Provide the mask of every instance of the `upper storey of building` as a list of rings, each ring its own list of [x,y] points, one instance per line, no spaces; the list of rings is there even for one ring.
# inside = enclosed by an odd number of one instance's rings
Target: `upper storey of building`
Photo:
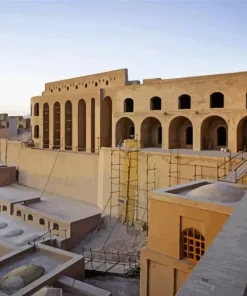
[[[97,99],[109,96],[112,100],[112,111],[117,113],[125,112],[125,100],[130,98],[133,102],[131,108],[132,112],[145,112],[149,110],[160,110],[163,112],[172,112],[181,109],[190,109],[196,111],[217,108],[227,110],[241,110],[247,108],[247,72],[241,72],[211,75],[170,79],[163,79],[159,78],[149,79],[144,79],[142,83],[138,81],[128,81],[128,69],[121,69],[112,71],[63,80],[47,83],[45,85],[45,90],[41,96],[32,97],[32,103],[41,102],[47,102],[54,103],[57,101],[65,102],[67,100],[82,99],[89,100],[93,97]],[[100,90],[104,90],[101,97]]]
[[[41,94],[43,95],[58,94],[62,93],[75,92],[80,92],[94,90],[111,87],[119,87],[127,85],[129,83],[128,78],[128,69],[121,69],[117,70],[100,73],[89,75],[73,78],[53,82],[45,83],[45,91]]]

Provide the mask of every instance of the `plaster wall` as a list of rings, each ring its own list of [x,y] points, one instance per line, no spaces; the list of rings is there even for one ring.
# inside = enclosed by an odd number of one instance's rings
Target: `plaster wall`
[[[16,167],[1,167],[0,165],[0,186],[5,186],[15,182],[16,180]]]
[[[200,208],[193,207],[188,205],[178,204],[152,199],[150,203],[149,218],[149,232],[147,248],[142,251],[141,260],[141,296],[146,296],[150,295],[155,296],[161,295],[162,293],[168,296],[173,296],[179,289],[192,270],[195,263],[183,259],[181,252],[181,235],[182,231],[188,228],[193,228],[198,230],[205,238],[205,251],[208,248],[229,217],[229,214],[223,212],[216,212],[211,210],[210,205],[206,204]]]
[[[69,238],[71,235],[70,229],[70,225],[69,221],[68,223],[61,221],[52,217],[49,217],[44,214],[27,207],[20,204],[16,204],[14,207],[14,215],[16,219],[23,221],[27,224],[38,228],[44,230],[48,232],[48,231],[52,230],[55,223],[58,224],[59,228],[58,230],[53,230],[52,233],[53,235],[57,235],[63,238]],[[43,219],[45,223],[44,225],[41,225],[40,220],[41,219]],[[17,212],[21,212],[21,216],[18,216]],[[29,217],[29,214],[32,218],[32,221]]]
[[[7,165],[15,165],[19,170],[19,182],[24,185],[43,190],[46,185],[46,191],[64,196],[75,198],[98,206],[103,210],[111,195],[113,205],[118,205],[118,196],[119,187],[117,178],[120,171],[120,183],[124,184],[120,189],[122,193],[126,195],[126,182],[128,181],[124,172],[128,167],[128,161],[122,159],[119,167],[119,157],[124,156],[124,152],[118,151],[113,151],[109,148],[102,148],[99,154],[64,152],[36,149],[27,148],[19,142],[7,142],[1,139],[1,160],[5,163],[7,150]],[[132,165],[131,174],[131,178],[138,180],[139,191],[138,192],[138,205],[134,219],[146,221],[146,214],[147,198],[150,197],[153,189],[179,184],[185,183],[191,180],[210,179],[217,180],[217,174],[222,175],[240,163],[242,159],[233,159],[230,165],[222,166],[219,171],[216,167],[228,159],[221,157],[212,157],[201,155],[183,155],[171,154],[157,151],[151,152],[140,151],[131,153]],[[120,209],[117,207],[112,207],[112,215],[118,215]],[[115,178],[112,191],[116,192],[111,194],[111,177]],[[104,213],[109,213],[110,209],[109,202]],[[137,195],[137,191],[132,188],[131,195]],[[136,164],[135,158],[138,158],[137,168],[134,168]]]
[[[19,142],[8,142],[8,151],[7,164],[16,165],[19,170],[19,182],[24,185],[43,190],[46,185],[46,191],[59,194],[63,196],[73,197],[80,200],[93,204],[97,204],[97,192],[98,170],[98,154],[77,153],[50,151],[27,148]],[[1,159],[4,158],[4,144],[3,146],[3,154],[1,154]]]
[[[234,73],[172,79],[154,79],[144,80],[142,84],[131,84],[128,80],[128,74],[126,69],[58,81],[46,84],[45,90],[41,96],[32,97],[32,109],[38,108],[38,114],[33,114],[32,119],[33,135],[35,126],[39,128],[39,132],[34,141],[37,147],[43,147],[44,137],[49,137],[49,148],[53,146],[53,108],[55,102],[59,102],[61,107],[60,114],[61,149],[65,150],[65,103],[70,99],[72,106],[72,150],[77,152],[80,134],[77,127],[81,127],[80,118],[86,116],[86,124],[83,124],[83,134],[86,134],[86,148],[89,152],[94,141],[94,147],[115,147],[122,135],[128,139],[130,127],[134,129],[135,137],[141,140],[142,147],[183,148],[192,148],[196,150],[218,150],[222,147],[228,147],[234,152],[242,150],[247,143],[247,133],[246,84],[247,72]],[[221,93],[224,97],[223,107],[214,108],[210,107],[210,96],[215,93]],[[49,104],[49,134],[44,135],[44,127],[43,108],[45,104]],[[186,109],[180,109],[179,104],[180,97],[185,94],[190,97],[190,107]],[[218,130],[221,126],[226,129],[226,139],[223,144],[218,142]],[[155,97],[161,98],[161,107],[157,110],[151,110],[151,99]],[[86,106],[86,114],[78,115],[78,103],[80,99],[84,99]],[[133,100],[133,111],[126,111],[124,107],[126,98]],[[192,143],[186,142],[186,127],[192,127]],[[95,117],[91,116],[92,97],[95,99]],[[112,103],[105,107],[106,98]]]

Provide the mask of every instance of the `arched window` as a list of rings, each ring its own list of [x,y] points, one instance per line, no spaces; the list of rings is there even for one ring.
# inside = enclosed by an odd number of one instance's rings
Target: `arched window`
[[[20,217],[21,217],[21,211],[18,210],[17,212],[17,216]]]
[[[95,152],[95,99],[93,98],[91,98],[91,151],[92,153]]]
[[[190,126],[186,128],[186,145],[193,145],[193,128],[194,127]]]
[[[34,138],[39,138],[39,127],[37,124],[34,128]]]
[[[128,98],[124,100],[124,112],[134,112],[134,103],[133,99],[129,98]]]
[[[53,224],[53,229],[55,230],[59,230],[59,225],[56,223]]]
[[[150,104],[150,110],[161,110],[161,98],[159,97],[153,97],[152,99],[151,97]]]
[[[72,105],[71,101],[68,100],[65,104],[65,150],[72,150],[72,118],[73,120],[72,113]]]
[[[43,106],[43,148],[49,148],[49,104],[47,103],[46,102]]]
[[[5,206],[3,206],[3,211],[7,211],[7,207]]]
[[[219,127],[217,130],[217,146],[226,146],[227,140],[227,132],[225,127]]]
[[[216,92],[210,95],[210,108],[224,108],[224,95],[220,92]]]
[[[178,109],[191,109],[191,97],[189,95],[185,94],[181,95],[178,99]]]
[[[28,216],[28,221],[33,221],[33,217],[30,213]]]
[[[53,148],[56,149],[60,149],[60,128],[61,130],[60,123],[60,104],[61,103],[57,102],[54,104],[53,111]]]
[[[200,234],[200,232],[195,229],[191,228],[190,228],[183,231],[181,239],[182,239],[181,245],[182,249],[182,254],[183,258],[193,261],[199,261],[201,257],[204,254],[205,250],[205,241],[204,237]]]
[[[45,220],[42,218],[39,219],[39,224],[41,225],[45,225]]]
[[[35,103],[34,108],[34,116],[39,116],[39,103]]]

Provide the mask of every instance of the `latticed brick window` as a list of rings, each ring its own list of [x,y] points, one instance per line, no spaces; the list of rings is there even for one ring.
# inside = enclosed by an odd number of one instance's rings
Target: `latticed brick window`
[[[183,231],[182,236],[182,246],[183,258],[196,262],[200,260],[201,256],[203,256],[203,255],[205,251],[205,240],[203,236],[200,232],[195,229],[191,228]]]

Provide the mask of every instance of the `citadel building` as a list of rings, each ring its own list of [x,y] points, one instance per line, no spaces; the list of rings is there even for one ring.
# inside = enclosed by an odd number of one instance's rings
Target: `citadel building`
[[[142,84],[138,81],[129,81],[127,68],[113,71],[47,83],[41,96],[32,97],[31,103],[31,122],[34,142],[38,148],[52,148],[65,150],[94,152],[101,147],[116,147],[120,142],[133,136],[140,141],[141,148],[157,148],[172,149],[177,148],[199,150],[219,150],[223,147],[227,147],[233,152],[243,150],[247,142],[247,116],[247,91],[246,86],[247,72],[172,79],[144,79]]]
[[[128,238],[142,248],[141,259],[135,253],[141,272],[140,296],[159,296],[161,292],[170,295],[222,295],[229,291],[235,296],[242,295],[246,285],[245,257],[246,242],[243,238],[246,232],[245,216],[247,160],[245,150],[247,143],[247,90],[246,86],[247,72],[162,80],[158,78],[140,81],[128,81],[128,70],[124,69],[47,83],[42,95],[31,98],[31,111],[32,147],[25,142],[0,139],[0,160],[4,165],[4,170],[17,168],[19,182],[1,191],[8,192],[1,203],[5,218],[24,224],[25,231],[30,231],[29,226],[35,227],[34,231],[47,230],[58,233],[62,243],[64,239],[71,244],[77,243],[85,234],[97,224],[99,217],[110,217],[111,231],[108,224],[98,231],[92,245],[90,240],[87,246],[97,250],[103,245],[103,251],[111,249],[115,242],[123,248],[125,254],[129,254],[125,246],[126,237],[122,230],[126,226]],[[118,264],[118,259],[114,253],[116,261],[95,258],[87,252],[83,268],[92,270]],[[96,207],[98,212],[92,215],[92,225],[87,224],[82,213],[90,214],[88,209]],[[78,210],[81,225],[65,218]],[[106,229],[110,232],[104,244],[96,241]],[[221,250],[233,237],[235,249],[228,245],[226,258]],[[232,281],[230,286],[217,272],[229,279],[233,276],[241,280]],[[8,201],[14,191],[19,193],[19,201]],[[242,257],[241,270],[237,270],[239,262],[234,256],[234,252]],[[33,195],[27,208],[27,193],[30,189]],[[128,231],[130,227],[134,228],[136,238]],[[80,225],[89,227],[83,234]],[[216,271],[211,274],[210,265]],[[205,269],[207,277],[202,279]],[[12,239],[6,238],[5,245]],[[83,203],[90,204],[86,208]]]

